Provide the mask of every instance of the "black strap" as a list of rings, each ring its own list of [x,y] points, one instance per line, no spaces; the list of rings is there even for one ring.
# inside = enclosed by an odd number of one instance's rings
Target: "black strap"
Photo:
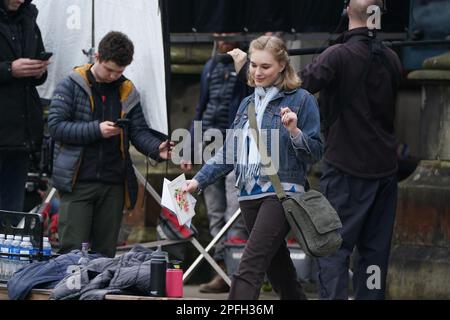
[[[387,58],[386,54],[381,54],[380,57],[381,61],[384,66],[388,71],[391,77],[391,82],[392,90],[393,94],[395,94],[397,90],[397,88],[401,81],[401,75],[400,73],[395,71],[395,67],[392,65],[391,61]]]
[[[344,83],[341,82],[340,87],[341,85],[339,96],[340,102],[338,106],[338,110],[335,112],[333,112],[333,107],[329,110],[324,122],[324,130],[327,132],[338,119],[345,109],[349,108],[348,107],[356,96],[361,90],[364,86],[362,85],[366,82],[367,78],[373,58],[372,50],[369,50],[369,58],[365,68],[361,74],[357,82],[357,87],[351,91],[350,96],[347,96],[347,98],[343,98],[345,91],[344,93],[343,87]],[[370,42],[370,37],[363,35],[355,35],[349,39],[346,43],[359,42]]]
[[[351,91],[350,95],[345,98],[343,98],[339,104],[339,110],[333,113],[329,109],[324,125],[325,132],[335,123],[346,108],[351,104],[353,100],[360,92],[364,88],[370,69],[375,57],[379,57],[380,61],[388,71],[390,75],[392,89],[392,93],[396,92],[396,88],[400,80],[400,75],[392,65],[384,51],[385,47],[382,42],[364,35],[357,35],[350,38],[347,43],[362,41],[367,43],[369,47],[369,58],[365,68],[358,79],[357,86],[354,90]],[[341,93],[340,99],[344,92],[341,86],[340,95]]]

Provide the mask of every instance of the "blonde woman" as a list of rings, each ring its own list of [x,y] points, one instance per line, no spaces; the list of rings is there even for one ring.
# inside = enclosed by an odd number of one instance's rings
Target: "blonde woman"
[[[248,84],[255,88],[255,93],[242,101],[225,145],[214,157],[206,163],[185,188],[185,191],[192,193],[203,189],[217,179],[235,170],[239,202],[243,217],[250,236],[247,243],[238,269],[233,278],[229,299],[258,299],[265,272],[281,299],[305,299],[306,297],[297,279],[296,272],[285,241],[289,228],[281,205],[261,163],[261,156],[250,130],[248,111],[251,104],[255,106],[257,125],[261,132],[268,130],[266,144],[273,163],[278,163],[277,171],[284,189],[288,193],[305,192],[307,164],[314,163],[321,158],[323,150],[320,134],[320,120],[318,108],[315,98],[308,92],[300,88],[301,82],[291,66],[285,45],[280,38],[268,36],[263,36],[251,42],[249,51],[250,61]],[[229,142],[239,140],[236,147],[228,148]],[[232,157],[224,156],[232,152]]]

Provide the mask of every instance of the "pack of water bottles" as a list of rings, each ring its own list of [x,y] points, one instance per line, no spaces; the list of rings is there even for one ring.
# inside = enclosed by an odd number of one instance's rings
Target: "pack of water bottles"
[[[0,211],[0,281],[8,281],[13,275],[16,272],[25,266],[35,261],[50,259],[52,252],[51,245],[48,238],[43,237],[42,217],[38,214],[23,213]]]

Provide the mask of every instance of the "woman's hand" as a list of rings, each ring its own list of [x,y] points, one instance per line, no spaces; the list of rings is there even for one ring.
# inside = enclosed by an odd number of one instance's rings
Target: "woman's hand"
[[[293,137],[297,136],[301,131],[297,126],[297,114],[291,111],[290,108],[286,107],[287,108],[282,108],[280,114],[282,123],[284,126],[290,133]]]
[[[237,48],[236,48],[226,53],[233,57],[236,72],[239,73],[245,64],[247,60],[247,53]]]
[[[193,179],[191,180],[187,180],[186,183],[187,183],[186,186],[185,185],[182,190],[185,194],[187,192],[192,194],[193,193],[197,191],[198,191],[199,183],[197,180]]]

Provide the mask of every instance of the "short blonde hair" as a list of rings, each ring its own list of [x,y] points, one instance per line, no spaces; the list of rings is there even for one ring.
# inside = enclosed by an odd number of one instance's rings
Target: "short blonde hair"
[[[250,57],[255,50],[266,50],[270,52],[273,56],[276,61],[281,64],[285,64],[285,68],[281,73],[280,77],[274,85],[278,87],[283,90],[292,90],[300,87],[302,83],[299,77],[291,65],[289,57],[286,46],[283,40],[277,37],[273,36],[262,36],[250,42],[249,55]],[[252,87],[256,86],[254,79],[250,72],[250,67],[248,73],[248,85]]]

